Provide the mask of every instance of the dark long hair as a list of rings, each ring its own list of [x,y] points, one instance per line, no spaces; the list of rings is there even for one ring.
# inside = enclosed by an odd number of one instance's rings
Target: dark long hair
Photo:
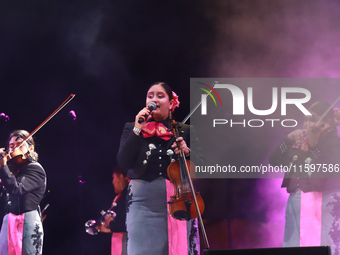
[[[121,167],[117,165],[115,168],[114,166],[113,173],[116,173],[116,175],[122,174],[125,178],[127,175],[127,170],[123,168],[121,168]]]

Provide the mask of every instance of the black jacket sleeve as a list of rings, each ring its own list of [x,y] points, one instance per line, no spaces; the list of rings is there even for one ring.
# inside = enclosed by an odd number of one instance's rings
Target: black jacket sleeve
[[[7,191],[9,193],[13,196],[20,196],[32,191],[42,186],[45,186],[45,181],[46,175],[43,169],[40,164],[36,163],[30,163],[19,173],[17,177],[11,173],[7,165],[1,168],[0,169],[0,176],[1,180]]]
[[[43,168],[39,163],[35,162],[36,163],[30,163],[22,168],[15,176],[10,171],[7,165],[1,168],[0,169],[0,178],[2,182],[6,189],[6,191],[9,195],[10,205],[9,211],[14,214],[18,215],[25,212],[37,209],[44,195],[46,187],[46,176],[45,172]]]
[[[133,131],[134,124],[135,123],[131,122],[125,124],[121,138],[120,143],[119,150],[117,156],[117,161],[119,165],[123,168],[128,169],[133,167],[139,152],[143,139],[142,135],[141,133],[138,137]]]

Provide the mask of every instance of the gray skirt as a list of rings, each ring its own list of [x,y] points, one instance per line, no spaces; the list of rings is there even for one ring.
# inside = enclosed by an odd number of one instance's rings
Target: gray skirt
[[[126,220],[127,226],[127,237],[128,235],[127,250],[129,255],[148,254],[153,255],[186,254],[199,254],[199,238],[197,225],[197,221],[193,220],[189,221],[180,221],[173,218],[168,214],[168,206],[167,202],[173,193],[173,185],[167,180],[162,177],[160,177],[151,182],[140,180],[132,180],[129,184],[127,203],[127,216]]]

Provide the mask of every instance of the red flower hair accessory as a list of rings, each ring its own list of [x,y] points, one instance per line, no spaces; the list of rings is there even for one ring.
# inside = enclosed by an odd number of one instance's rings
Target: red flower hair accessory
[[[173,91],[172,90],[173,101],[174,99],[173,105],[171,109],[171,112],[175,112],[174,111],[177,106],[178,108],[180,103],[178,100],[178,95]]]

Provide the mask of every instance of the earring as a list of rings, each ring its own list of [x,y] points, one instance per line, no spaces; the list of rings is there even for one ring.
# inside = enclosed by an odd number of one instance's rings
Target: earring
[[[172,119],[172,112],[170,108],[169,113],[169,118]]]

